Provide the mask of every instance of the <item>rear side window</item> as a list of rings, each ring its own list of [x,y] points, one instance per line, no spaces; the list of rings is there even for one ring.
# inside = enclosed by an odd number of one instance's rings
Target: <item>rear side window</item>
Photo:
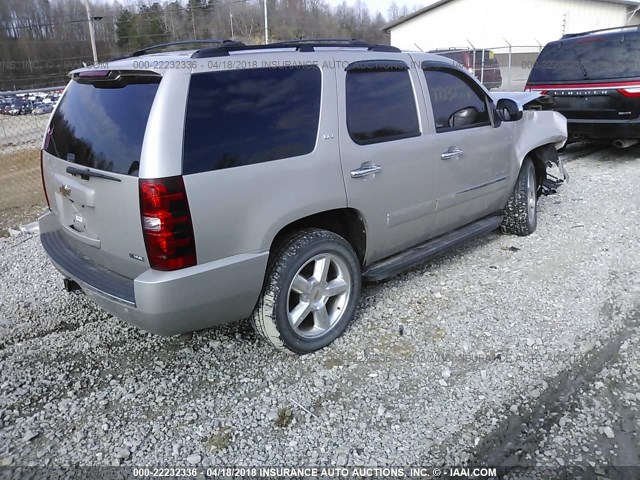
[[[365,62],[362,68],[352,68],[347,72],[346,81],[346,115],[348,131],[354,142],[364,145],[396,140],[420,135],[419,124],[414,94],[408,70],[404,64],[399,65],[376,65],[376,61],[369,64]]]
[[[122,82],[118,87],[99,87],[89,83],[83,84],[72,81],[54,114],[45,141],[45,150],[56,157],[76,164],[119,174],[137,176],[143,140],[150,111],[159,85],[160,76],[148,79],[135,79],[135,83]]]
[[[529,82],[559,82],[564,81],[579,82],[587,80],[601,80],[640,77],[640,42],[640,34],[592,35],[551,43],[545,47],[535,62],[529,78]]]
[[[265,68],[210,72],[192,75],[186,113],[183,167],[183,174],[189,174],[248,165],[308,154],[315,149],[319,121],[321,90],[321,73],[318,67]]]

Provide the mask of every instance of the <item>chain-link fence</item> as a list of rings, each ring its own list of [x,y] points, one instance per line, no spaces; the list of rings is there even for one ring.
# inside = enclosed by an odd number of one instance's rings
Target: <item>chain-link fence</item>
[[[542,49],[540,44],[535,46],[504,46],[492,47],[484,50],[491,52],[493,57],[498,63],[501,72],[502,84],[495,90],[504,91],[523,91],[525,87],[529,74]]]
[[[42,190],[40,170],[40,148],[43,135],[51,112],[60,94],[60,88],[38,91],[0,92],[0,191],[0,220],[13,216],[20,217],[23,212],[36,210],[44,206],[45,202]]]
[[[489,90],[502,91],[523,91],[530,72],[542,49],[542,45],[515,46],[507,45],[480,48],[471,45],[467,48],[444,48],[431,51],[432,52],[455,60],[460,66],[476,76]]]

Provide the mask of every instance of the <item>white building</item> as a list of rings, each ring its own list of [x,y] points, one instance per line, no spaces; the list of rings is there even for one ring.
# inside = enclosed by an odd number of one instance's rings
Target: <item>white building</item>
[[[564,34],[639,23],[640,16],[637,12],[640,1],[624,0],[428,0],[429,5],[386,26],[384,30],[390,33],[391,45],[408,50],[430,50],[442,48],[490,48],[494,50],[498,47],[519,46],[513,53],[538,52],[540,47],[553,40],[558,39]]]

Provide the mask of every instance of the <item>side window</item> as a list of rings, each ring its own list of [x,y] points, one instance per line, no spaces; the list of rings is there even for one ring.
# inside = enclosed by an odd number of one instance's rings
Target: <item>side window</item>
[[[471,79],[466,78],[463,73],[442,68],[426,68],[424,72],[428,88],[435,119],[436,132],[440,133],[453,130],[490,125],[490,118],[485,98],[480,89],[475,85]]]
[[[421,135],[413,89],[407,66],[402,62],[377,62],[358,62],[349,66],[346,77],[346,116],[348,132],[355,143],[365,145],[402,139]]]
[[[247,69],[201,73],[192,75],[187,103],[183,159],[183,174],[189,174],[248,165],[308,154],[315,149],[319,122],[321,89],[321,73],[318,67],[288,67]]]

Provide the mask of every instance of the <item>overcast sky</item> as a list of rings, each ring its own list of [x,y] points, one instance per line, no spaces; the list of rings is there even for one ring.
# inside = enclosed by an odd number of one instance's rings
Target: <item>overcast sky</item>
[[[380,11],[386,18],[388,15],[388,9],[393,0],[363,0],[368,7],[370,12],[374,13]],[[414,5],[417,10],[421,1],[418,0],[396,0],[396,2],[400,7],[407,6],[410,12],[414,11]],[[326,0],[331,6],[335,6],[341,4],[343,0]],[[346,0],[347,4],[352,5],[356,0]]]

